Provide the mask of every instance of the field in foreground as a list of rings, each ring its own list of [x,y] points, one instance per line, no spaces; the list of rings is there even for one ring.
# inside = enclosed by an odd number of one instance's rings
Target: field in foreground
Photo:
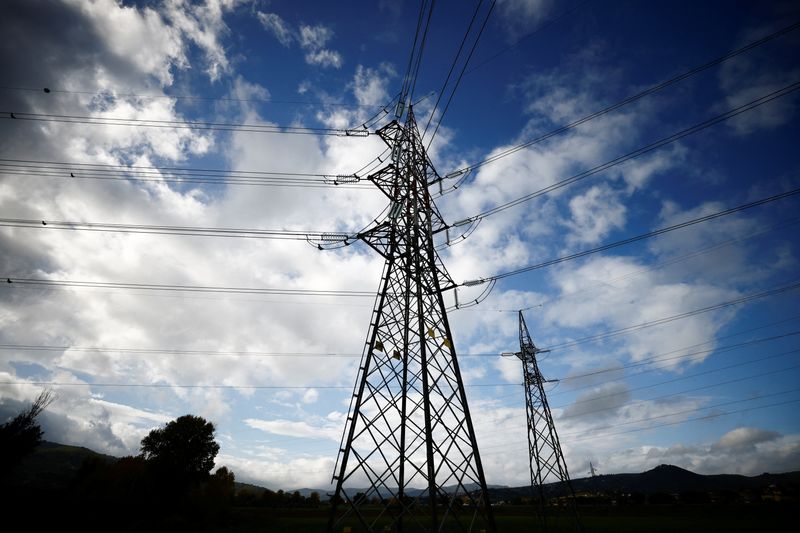
[[[793,505],[774,504],[730,507],[688,506],[600,507],[581,510],[582,522],[587,533],[665,533],[669,532],[694,533],[719,531],[740,532],[788,531],[798,516],[798,509]],[[249,532],[254,531],[269,532],[316,533],[324,531],[327,519],[327,509],[297,511],[249,508],[251,509],[233,509],[229,531]],[[498,533],[527,533],[541,530],[533,507],[517,506],[495,509],[495,515]],[[574,531],[571,521],[557,516],[549,525],[548,532]],[[354,523],[352,533],[361,533]]]

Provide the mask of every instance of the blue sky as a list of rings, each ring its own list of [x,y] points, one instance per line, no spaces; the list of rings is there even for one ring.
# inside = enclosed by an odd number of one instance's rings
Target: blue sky
[[[216,0],[147,2],[15,0],[4,5],[0,34],[3,86],[0,90],[0,277],[14,279],[375,292],[383,264],[364,244],[323,252],[301,241],[98,232],[13,223],[11,219],[197,227],[349,232],[366,226],[387,206],[380,192],[362,185],[307,187],[175,182],[176,168],[348,175],[366,166],[385,148],[378,137],[328,136],[186,128],[54,122],[55,115],[84,117],[328,128],[359,127],[400,91],[420,6],[413,2],[350,3]],[[553,349],[539,363],[549,379],[549,400],[572,476],[586,476],[590,459],[601,473],[636,472],[669,462],[698,472],[755,474],[800,469],[798,304],[798,198],[794,196],[635,243],[502,279],[479,305],[453,311],[450,317],[488,483],[522,486],[528,481],[521,366],[499,353],[518,351],[516,310],[523,309],[537,346]],[[47,438],[117,455],[134,454],[147,431],[187,412],[203,416],[218,424],[219,463],[233,469],[238,478],[274,488],[328,487],[372,306],[370,297],[242,294],[35,285],[14,281],[0,290],[0,410],[9,416],[50,382],[58,397],[43,418]],[[790,2],[663,2],[498,0],[446,115],[436,109],[430,156],[440,175],[484,161],[800,21],[800,10]],[[468,238],[440,252],[456,282],[494,276],[798,189],[798,96],[793,92],[646,154],[483,219]],[[800,30],[794,30],[630,104],[472,171],[457,189],[435,200],[448,222],[462,220],[559,182],[800,81]],[[426,123],[472,13],[472,4],[442,1],[435,8],[414,94],[418,122]],[[86,164],[148,167],[150,181],[98,179]],[[461,302],[477,297],[483,287],[458,289]]]

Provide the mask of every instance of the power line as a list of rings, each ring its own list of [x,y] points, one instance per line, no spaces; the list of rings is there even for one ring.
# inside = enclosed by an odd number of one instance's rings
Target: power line
[[[759,292],[723,302],[689,311],[633,325],[618,329],[605,332],[550,346],[549,349],[554,350],[567,348],[590,342],[601,340],[635,331],[668,323],[685,318],[750,302],[754,300],[776,295],[795,290],[800,289],[800,282],[795,282],[790,284]]]
[[[72,387],[76,386],[87,387],[132,388],[170,388],[193,389],[236,389],[259,390],[287,390],[298,389],[302,390],[313,389],[351,389],[351,386],[319,385],[239,385],[217,384],[179,384],[157,383],[113,383],[109,382],[95,383],[66,382],[62,381],[0,381],[1,385],[24,385],[41,387],[45,386]],[[499,383],[483,384],[464,385],[469,388],[518,386],[519,384]]]
[[[712,126],[794,92],[800,88],[800,81],[765,95],[761,97],[666,137],[587,170],[574,175],[544,188],[499,205],[453,224],[447,227],[459,226],[482,219],[569,185],[593,175],[604,171],[668,145],[688,136],[699,132]]]
[[[449,96],[445,106],[437,121],[436,126],[429,140],[428,141],[427,148],[429,148],[437,133],[443,119],[448,109],[464,75],[464,73],[483,33],[493,10],[496,4],[496,0],[492,0],[491,4],[480,29],[473,43],[469,53],[463,65],[460,73]]]
[[[0,165],[4,166],[39,167],[50,169],[60,169],[99,172],[111,171],[133,171],[145,173],[168,173],[180,175],[230,175],[242,177],[328,177],[333,174],[302,172],[266,171],[254,171],[206,168],[157,166],[141,165],[124,165],[92,163],[49,161],[21,159],[0,158]]]
[[[262,98],[211,97],[180,94],[144,94],[127,92],[122,93],[103,91],[71,90],[48,87],[35,88],[28,87],[0,86],[0,90],[32,92],[47,94],[77,94],[99,96],[109,95],[115,98],[121,97],[143,99],[164,99],[210,101],[221,101],[234,102],[313,106],[326,107],[362,108],[381,108],[386,106],[378,103],[365,104],[282,99]]]
[[[758,358],[692,374],[688,374],[655,383],[627,389],[623,391],[606,394],[557,406],[557,408],[564,408],[582,404],[591,403],[602,399],[606,399],[628,394],[631,392],[653,388],[725,370],[797,353],[800,349],[796,349]],[[709,384],[698,387],[645,400],[638,400],[628,403],[637,403],[641,401],[651,401],[711,388],[776,374],[795,369],[800,368],[800,364],[789,367],[745,376],[717,383]],[[604,408],[569,416],[580,416],[605,410]]]
[[[633,405],[680,396],[685,394],[733,384],[773,375],[800,368],[800,364],[755,374],[751,374],[741,377],[712,383],[646,398],[627,401],[619,405],[608,407],[603,407],[571,414],[562,414],[559,419],[579,418],[586,415],[615,410]],[[795,349],[714,369],[689,375],[684,375],[679,377],[625,390],[620,392],[607,394],[556,406],[559,410],[576,405],[595,402],[599,400],[627,394],[631,392],[660,386],[736,367],[742,366],[797,353],[800,349]]]
[[[142,348],[28,344],[0,344],[0,350],[40,351],[47,352],[61,352],[68,351],[89,353],[145,355],[164,355],[193,356],[197,355],[255,357],[340,358],[360,358],[363,353],[349,352],[282,352],[214,350],[193,350],[170,348]],[[680,348],[632,363],[612,368],[571,375],[558,379],[562,382],[657,363],[685,358],[704,353],[722,353],[742,347],[749,346],[800,334],[800,330],[787,333],[694,352],[671,357],[664,357],[674,353],[704,345],[719,339],[715,338],[710,341]],[[740,335],[800,318],[799,316],[744,330],[721,338],[727,338]],[[458,357],[498,357],[499,353],[468,353],[460,352]],[[580,386],[569,391],[580,390]]]
[[[354,174],[331,174],[240,171],[216,169],[196,169],[144,166],[106,165],[24,160],[0,159],[0,173],[7,175],[70,179],[86,179],[147,182],[194,183],[218,185],[237,185],[270,186],[305,188],[325,188],[338,187],[350,189],[373,189],[366,185],[360,185],[361,178]]]
[[[565,381],[598,375],[610,372],[617,372],[636,367],[671,360],[676,360],[705,353],[722,354],[739,348],[776,340],[797,334],[796,332],[790,332],[785,334],[748,341],[694,352],[672,357],[666,357],[687,350],[710,344],[723,339],[727,339],[800,319],[800,314],[789,318],[741,330],[719,337],[713,337],[703,342],[670,350],[638,361],[611,368],[570,375],[557,380],[556,385]],[[572,394],[577,391],[593,387],[597,384],[592,383],[582,386],[574,386],[567,390],[547,394],[553,396]],[[660,366],[630,374],[618,379],[605,381],[604,383],[618,382],[647,373],[661,370]],[[501,396],[494,399],[502,399],[510,396]]]
[[[609,433],[600,433],[581,431],[573,434],[578,436],[570,438],[570,442],[601,438],[604,437],[650,430],[658,428],[683,424],[695,421],[704,420],[761,409],[780,406],[800,402],[800,398],[791,400],[758,406],[750,407],[732,411],[711,414],[679,421],[649,426],[642,428]],[[703,411],[737,403],[750,402],[764,398],[788,394],[800,389],[790,389],[785,391],[760,395],[749,398],[724,402],[718,404],[706,406],[643,418],[630,422],[615,424],[620,425],[631,423],[639,423],[677,415]],[[521,444],[526,441],[515,441],[501,444],[485,446],[484,448],[503,448]]]
[[[615,410],[624,407],[655,400],[678,396],[687,392],[693,392],[732,383],[744,381],[757,377],[761,377],[800,367],[800,364],[789,368],[768,372],[754,376],[750,376],[735,380],[731,380],[686,390],[675,393],[671,393],[644,400],[637,400],[617,406],[598,409],[578,415],[560,415],[557,420],[573,418],[587,414],[593,414],[599,412]],[[622,423],[615,422],[615,426],[648,421],[652,419],[655,419],[682,414],[720,407],[720,405],[711,405],[652,417],[644,418],[630,422]],[[739,403],[758,399],[775,395],[781,395],[790,393],[800,389],[791,389],[786,391],[756,396],[749,398],[727,402],[721,405],[726,405],[730,403]],[[509,427],[509,425],[518,426],[518,422],[509,419],[508,424],[500,424],[499,427]],[[488,421],[495,422],[509,418],[507,417],[487,419]],[[505,446],[505,445],[500,445],[488,446],[494,448]],[[584,435],[587,431],[581,431]],[[574,440],[583,440],[581,439],[571,439]]]
[[[244,238],[290,240],[318,241],[322,242],[333,241],[342,241],[352,238],[349,234],[341,232],[323,232],[292,230],[251,229],[239,228],[207,227],[131,224],[103,223],[33,219],[0,218],[0,227],[12,227],[36,229],[47,229],[120,233],[171,235],[209,237]]]
[[[569,381],[614,372],[618,372],[632,368],[636,368],[648,365],[655,365],[663,362],[680,360],[700,355],[713,353],[717,354],[729,352],[743,347],[747,347],[792,336],[800,335],[800,331],[794,331],[784,334],[747,341],[721,347],[715,347],[697,351],[667,357],[663,354],[651,357],[645,359],[611,368],[570,375],[558,380],[560,382]],[[664,368],[656,366],[656,367],[636,372],[633,376],[638,376],[645,373],[661,370]],[[573,387],[569,391],[565,391],[561,394],[571,393],[577,390],[594,387],[595,383],[581,387]],[[604,384],[623,380],[632,376],[630,375],[623,378],[605,381]],[[672,350],[670,353],[680,352],[687,348],[682,348],[677,350]]]
[[[754,238],[779,229],[784,229],[790,226],[800,223],[800,218],[794,218],[772,226],[763,228],[747,235],[716,243],[685,254],[679,255],[657,263],[611,278],[596,280],[598,283],[566,292],[561,295],[543,301],[537,304],[519,309],[492,309],[497,312],[511,312],[516,313],[529,310],[555,302],[567,300],[577,295],[595,290],[601,287],[613,286],[612,283],[665,267],[703,255],[717,251],[722,248]]]
[[[90,347],[64,345],[60,346],[50,345],[15,344],[0,344],[0,350],[40,351],[47,352],[59,352],[68,351],[88,353],[146,355],[183,355],[190,356],[199,355],[222,356],[251,357],[280,357],[303,358],[360,358],[363,353],[321,352],[278,352],[207,350],[195,350],[156,348]],[[459,353],[458,357],[497,357],[498,353]]]
[[[800,187],[775,195],[700,217],[669,226],[596,247],[506,272],[492,276],[464,282],[460,286],[474,286],[543,268],[584,257],[590,255],[664,234],[673,231],[733,214],[769,203],[791,197],[800,193]]]
[[[466,76],[493,60],[518,46],[524,41],[532,37],[539,32],[551,26],[567,16],[576,12],[590,1],[584,0],[570,9],[565,10],[556,16],[540,24],[533,30],[515,41],[511,44],[489,56],[465,72]]]
[[[483,1],[484,0],[478,0],[467,29],[464,34],[458,49],[445,79],[438,93],[436,100],[428,118],[426,125],[421,136],[424,138],[433,117],[451,77],[473,25],[476,19]]]
[[[413,98],[417,82],[424,51],[426,45],[428,32],[430,28],[430,24],[436,1],[437,0],[430,0],[430,5],[427,17],[425,22],[418,52],[416,58],[416,62],[413,70],[413,74],[409,80],[409,86],[407,89],[407,95],[409,100],[413,100]],[[424,5],[428,0],[425,0],[422,5]]]
[[[229,123],[194,121],[133,119],[118,117],[99,117],[75,115],[61,115],[55,114],[0,111],[0,119],[99,125],[130,126],[156,128],[227,131],[262,133],[271,133],[313,135],[327,135],[353,137],[365,137],[371,134],[370,130],[356,128],[352,129],[320,128],[289,126],[265,125],[242,123]]]
[[[677,83],[715,66],[795,30],[800,28],[800,22],[796,22],[728,53],[655,85],[596,112],[590,114],[535,138],[505,150],[476,163],[457,170],[452,173],[466,172],[471,169],[475,169],[564,132],[596,118],[606,114]]]
[[[375,293],[366,291],[337,290],[294,289],[282,288],[257,288],[214,286],[180,285],[133,283],[103,282],[68,280],[57,280],[5,277],[6,281],[3,285],[7,287],[16,285],[33,285],[47,287],[99,288],[126,289],[152,291],[217,293],[232,294],[259,294],[282,295],[317,296],[324,297],[332,296],[355,297],[375,297]]]
[[[408,94],[410,88],[412,68],[417,48],[417,44],[419,39],[420,33],[422,27],[425,9],[428,0],[423,0],[420,5],[414,37],[408,59],[407,65],[403,79],[402,87],[400,93],[400,98],[398,104],[398,110],[395,115],[399,118],[402,114],[401,106],[405,104]]]
[[[584,436],[571,439],[573,441],[580,441],[643,431],[646,431],[663,427],[678,425],[701,420],[705,420],[762,409],[790,404],[800,402],[800,399],[794,399],[770,404],[746,408],[720,413],[714,413],[681,421],[667,423],[629,430],[609,433],[593,434],[587,436],[584,431]],[[750,401],[772,395],[764,395],[762,396],[746,400],[737,400],[718,405],[699,408],[696,411],[720,407],[718,406],[746,401]],[[643,418],[642,421],[647,421]],[[650,417],[654,419],[657,417]]]

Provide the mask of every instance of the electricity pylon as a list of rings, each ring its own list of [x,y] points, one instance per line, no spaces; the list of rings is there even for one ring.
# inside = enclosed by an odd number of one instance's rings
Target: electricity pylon
[[[495,531],[488,493],[442,292],[456,288],[434,248],[434,235],[447,227],[433,202],[428,188],[441,181],[427,156],[410,108],[405,125],[394,121],[376,132],[392,150],[391,162],[368,177],[389,199],[390,205],[386,219],[356,235],[384,258],[385,264],[333,476],[336,485],[327,532],[338,533],[351,526],[353,532],[390,532]]]
[[[537,348],[533,342],[521,311],[519,311],[519,330],[520,352],[513,353],[522,361],[526,402],[528,444],[531,487],[538,504],[538,509],[541,526],[544,531],[548,530],[547,505],[544,484],[548,482],[560,482],[567,490],[567,500],[576,530],[583,531],[576,505],[574,492],[570,480],[568,471],[544,389],[544,384],[548,382],[539,370],[536,354],[549,351]]]

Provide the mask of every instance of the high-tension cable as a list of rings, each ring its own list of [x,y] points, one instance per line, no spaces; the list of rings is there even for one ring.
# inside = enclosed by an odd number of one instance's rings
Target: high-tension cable
[[[328,101],[313,101],[284,99],[262,98],[217,97],[182,94],[148,94],[129,92],[112,92],[108,90],[92,91],[84,89],[71,90],[51,87],[38,87],[0,86],[0,90],[49,94],[65,94],[99,96],[109,96],[115,98],[132,98],[145,100],[154,99],[226,102],[256,103],[307,106],[353,108],[368,108],[375,109],[387,107],[383,104],[377,103],[362,104],[358,103],[347,103]]]
[[[163,284],[130,283],[48,279],[38,278],[28,278],[6,277],[0,279],[0,284],[5,286],[28,285],[47,287],[96,288],[126,289],[145,291],[188,292],[240,294],[293,295],[306,296],[365,297],[374,298],[375,293],[368,291],[338,290],[297,289],[289,288],[254,288],[248,287],[214,286],[181,285]]]
[[[371,189],[372,187],[360,184],[361,178],[355,174],[328,174],[295,172],[243,171],[217,169],[134,166],[7,159],[0,159],[0,174],[8,176],[78,179],[163,183],[265,186],[303,188],[326,188]]]
[[[473,223],[564,187],[649,153],[722,122],[749,111],[774,100],[789,95],[800,88],[800,80],[789,85],[716,116],[623,155],[604,163],[543,188],[494,207],[480,213],[454,223],[447,227],[456,227]]]
[[[104,125],[177,129],[227,131],[282,134],[317,135],[328,135],[348,137],[365,137],[371,134],[369,130],[361,128],[347,129],[313,127],[283,126],[248,123],[227,123],[217,122],[143,119],[116,117],[104,117],[84,115],[67,115],[13,111],[0,111],[0,119],[95,125]]]
[[[746,52],[800,28],[800,21],[799,21],[767,35],[744,46],[655,85],[619,101],[607,107],[583,117],[535,138],[502,151],[478,162],[455,170],[451,174],[461,173],[478,168],[528,147],[565,132],[584,123],[609,113],[638,100],[682,81],[740,55]]]
[[[444,117],[460,84],[466,69],[475,51],[496,4],[496,0],[493,0],[487,12],[482,24],[467,56],[457,79],[445,105],[437,121],[436,126],[425,148],[429,148],[438,131]],[[431,117],[434,115],[432,111]]]
[[[464,282],[459,285],[463,286],[474,286],[543,268],[580,258],[664,234],[673,231],[726,216],[800,194],[800,187],[775,195],[703,216],[661,228],[638,235],[589,249],[506,272],[492,276]]]
[[[42,219],[30,219],[0,218],[0,227],[11,227],[37,229],[47,229],[139,234],[175,235],[184,236],[236,238],[291,240],[299,240],[312,242],[345,241],[353,238],[350,234],[343,232],[327,232],[296,230],[286,230],[185,226],[107,223],[95,222],[65,221]]]

